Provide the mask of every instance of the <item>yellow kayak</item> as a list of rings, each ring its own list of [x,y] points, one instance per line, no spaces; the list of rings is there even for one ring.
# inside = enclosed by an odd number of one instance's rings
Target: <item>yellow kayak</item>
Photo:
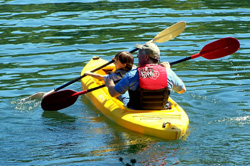
[[[92,102],[94,106],[98,109],[108,118],[116,123],[121,126],[139,133],[160,138],[168,140],[174,140],[179,139],[186,134],[189,123],[189,119],[185,111],[171,98],[169,98],[169,102],[172,104],[171,109],[161,110],[133,110],[126,107],[121,101],[116,98],[110,96],[107,87],[104,87],[85,94],[86,97]],[[94,78],[90,76],[84,76],[81,80],[83,90],[93,88],[104,84],[104,82]],[[98,57],[93,57],[82,70],[81,75],[83,75],[86,71],[90,71],[108,62],[107,61]],[[115,66],[112,64],[95,72],[99,74],[105,75],[111,71],[115,71]]]

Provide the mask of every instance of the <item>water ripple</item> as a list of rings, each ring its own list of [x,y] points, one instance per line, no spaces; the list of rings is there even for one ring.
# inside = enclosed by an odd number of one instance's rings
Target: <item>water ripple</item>
[[[9,0],[0,2],[0,40],[0,84],[0,109],[2,132],[0,138],[2,142],[0,156],[2,160],[0,165],[18,164],[45,165],[93,164],[102,165],[109,163],[116,165],[121,164],[119,160],[120,154],[128,161],[132,158],[138,159],[139,164],[159,164],[167,163],[185,165],[249,165],[248,132],[250,103],[249,99],[250,93],[249,89],[250,79],[249,43],[250,9],[247,0],[237,1],[227,0],[215,1],[188,0],[170,1],[121,0],[102,1],[98,0],[55,0],[49,1]],[[161,60],[172,62],[197,53],[207,44],[224,37],[236,37],[241,43],[240,49],[235,53],[219,59],[209,60],[201,57],[174,65],[172,69],[184,80],[188,91],[183,95],[172,93],[173,98],[186,110],[190,120],[189,135],[181,140],[167,142],[135,133],[122,128],[108,121],[84,96],[72,106],[60,112],[50,113],[43,112],[40,106],[40,101],[31,101],[21,102],[20,99],[41,91],[49,91],[79,76],[81,70],[91,57],[96,56],[109,60],[120,50],[132,50],[136,43],[143,43],[150,40],[161,31],[175,23],[182,20],[186,21],[187,25],[185,31],[173,40],[162,43],[157,43],[161,51]],[[67,87],[76,90],[81,91],[80,81]]]

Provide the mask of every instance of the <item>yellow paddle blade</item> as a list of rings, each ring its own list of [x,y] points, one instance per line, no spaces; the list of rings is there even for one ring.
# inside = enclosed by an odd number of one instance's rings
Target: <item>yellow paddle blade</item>
[[[160,43],[168,41],[174,38],[183,32],[186,26],[186,22],[185,21],[181,21],[177,23],[162,31],[152,39],[152,42],[155,42]]]

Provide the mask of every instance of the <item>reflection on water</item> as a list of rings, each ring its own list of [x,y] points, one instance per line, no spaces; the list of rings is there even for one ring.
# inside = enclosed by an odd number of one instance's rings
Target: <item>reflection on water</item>
[[[44,111],[42,115],[42,117],[51,119],[56,121],[65,122],[73,122],[77,119],[76,118],[65,114],[57,111]]]

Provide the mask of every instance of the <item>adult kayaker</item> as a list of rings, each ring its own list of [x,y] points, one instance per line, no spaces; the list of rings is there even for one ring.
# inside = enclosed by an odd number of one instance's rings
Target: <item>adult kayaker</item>
[[[173,90],[178,93],[184,93],[186,90],[185,86],[182,80],[172,71],[168,62],[166,62],[159,64],[160,60],[160,50],[153,42],[149,42],[143,45],[135,44],[139,51],[137,56],[139,61],[139,67],[128,72],[122,79],[118,84],[114,84],[113,80],[108,77],[104,78],[106,86],[108,87],[109,92],[112,97],[116,97],[125,93],[128,89],[130,98],[129,103],[126,105],[130,108],[135,109],[164,109],[168,108],[168,98],[170,94],[170,90]]]
[[[83,74],[88,75],[89,75],[100,80],[102,80],[106,77],[107,77],[113,81],[115,82],[121,80],[124,75],[133,68],[134,58],[132,54],[126,51],[120,51],[122,52],[118,52],[113,58],[116,70],[113,72],[107,75],[102,75],[90,72],[91,71],[88,71]],[[118,96],[118,99],[122,101],[125,105],[127,105],[129,101],[129,95],[126,91],[126,93]]]

